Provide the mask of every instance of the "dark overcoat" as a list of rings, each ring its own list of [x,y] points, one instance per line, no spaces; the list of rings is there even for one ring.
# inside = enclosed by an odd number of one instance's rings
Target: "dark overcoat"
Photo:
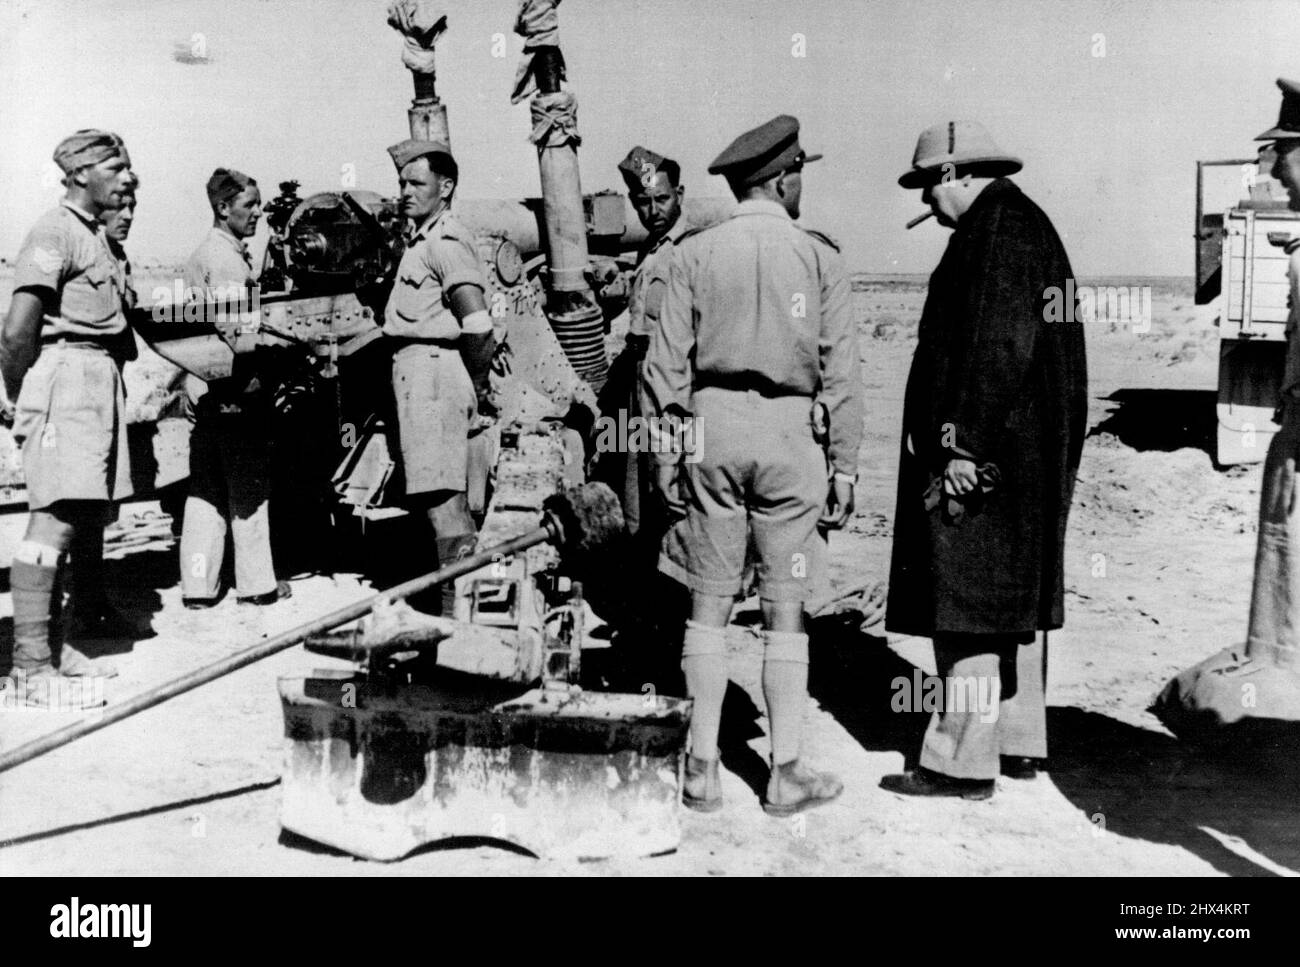
[[[930,283],[907,387],[886,626],[892,632],[929,636],[939,633],[1028,633],[1062,626],[1064,535],[1087,419],[1086,361],[1083,328],[1073,304],[1061,310],[1071,269],[1064,247],[1045,213],[1010,181],[1002,177],[987,185],[960,219]],[[954,455],[996,467],[994,488],[956,507],[945,500],[927,510],[924,494]]]

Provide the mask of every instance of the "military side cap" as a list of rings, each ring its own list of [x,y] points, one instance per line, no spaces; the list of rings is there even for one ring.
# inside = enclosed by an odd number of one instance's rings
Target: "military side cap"
[[[626,157],[618,165],[621,175],[630,187],[646,184],[654,178],[665,158],[653,151],[638,145],[631,149]]]
[[[709,165],[708,173],[724,175],[730,181],[744,187],[759,184],[784,170],[823,158],[821,154],[807,155],[800,146],[798,138],[799,124],[797,119],[788,115],[780,115],[770,121],[739,136]]]
[[[216,168],[205,186],[210,204],[214,206],[222,202],[229,202],[239,195],[248,185],[256,185],[255,180],[243,173],[233,169]]]
[[[1293,139],[1300,138],[1300,82],[1279,78],[1276,82],[1282,93],[1282,103],[1279,118],[1276,126],[1256,137],[1257,141]]]
[[[130,164],[130,159],[122,139],[114,133],[97,129],[82,129],[60,142],[53,154],[53,159],[66,175],[80,168],[98,163],[120,155]]]
[[[1020,158],[1002,152],[983,125],[973,121],[949,121],[927,128],[919,137],[914,154],[912,168],[899,177],[898,182],[904,188],[921,188],[940,179],[946,169],[957,176],[958,172],[995,177],[1016,173],[1024,166]]]
[[[420,157],[429,156],[431,166],[435,165],[434,158],[439,156],[436,170],[448,175],[454,179],[458,176],[458,168],[448,145],[442,142],[413,139],[408,139],[387,148],[399,174],[406,165]]]

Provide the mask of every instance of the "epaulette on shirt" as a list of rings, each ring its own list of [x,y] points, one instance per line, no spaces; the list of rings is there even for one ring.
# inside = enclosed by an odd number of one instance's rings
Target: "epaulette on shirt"
[[[448,216],[439,224],[439,237],[446,239],[470,241],[474,240],[473,234],[457,219],[453,216]]]
[[[680,234],[674,244],[679,245],[683,242],[692,237],[698,235],[717,224],[721,222],[716,222],[709,225],[692,227],[687,229]]]
[[[799,226],[804,232],[827,245],[837,252],[841,251],[839,244],[826,234],[817,230],[809,228],[803,226]]]

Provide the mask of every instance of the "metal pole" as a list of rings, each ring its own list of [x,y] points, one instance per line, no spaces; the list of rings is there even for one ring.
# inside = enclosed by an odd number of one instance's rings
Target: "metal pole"
[[[538,544],[559,539],[559,526],[548,519],[543,525],[519,537],[476,553],[438,570],[413,579],[365,600],[351,604],[149,690],[121,704],[109,708],[96,718],[75,723],[0,755],[0,773],[196,688],[291,647],[311,636],[364,616],[380,603],[399,600],[444,581],[458,577]]]
[[[408,125],[411,138],[418,140],[440,141],[450,146],[449,128],[446,107],[436,95],[435,74],[421,74],[412,72],[415,95],[408,110]]]
[[[590,289],[585,276],[589,261],[585,213],[582,196],[576,146],[572,141],[556,145],[542,144],[538,146],[540,175],[544,206],[551,288],[557,293],[588,294]],[[535,56],[538,97],[561,93],[560,66],[562,62],[558,47],[547,46],[537,48]]]
[[[609,374],[604,342],[604,317],[586,276],[589,265],[586,216],[581,187],[576,143],[570,140],[559,144],[538,143],[538,156],[547,247],[549,281],[546,314],[565,354],[576,372],[598,392]],[[562,92],[562,58],[558,46],[540,46],[534,52],[537,99]]]

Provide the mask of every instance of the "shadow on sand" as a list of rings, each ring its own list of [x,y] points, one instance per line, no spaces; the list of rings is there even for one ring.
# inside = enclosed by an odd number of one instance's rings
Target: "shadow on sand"
[[[1181,742],[1162,732],[1137,727],[1095,712],[1069,707],[1050,707],[1047,713],[1051,770],[1047,777],[1099,835],[1113,835],[1181,847],[1228,875],[1278,875],[1284,870],[1300,872],[1300,823],[1296,823],[1300,786],[1300,749],[1279,743],[1266,751],[1247,754],[1233,749],[1211,753]],[[810,693],[867,751],[900,751],[909,769],[914,765],[928,718],[925,713],[891,711],[892,682],[900,675],[910,679],[915,667],[890,650],[882,638],[861,634],[856,628],[819,626],[814,631]]]
[[[111,603],[126,615],[152,622],[152,617],[162,610],[162,599],[158,589],[173,586],[177,581],[177,557],[174,549],[141,551],[126,555],[123,559],[105,561],[106,593]],[[77,649],[92,658],[126,654],[132,651],[136,642],[153,636],[148,634],[137,637],[106,639],[89,639],[77,642]],[[7,674],[11,667],[14,643],[13,618],[0,618],[0,675]],[[56,649],[63,640],[64,623],[56,622],[51,625],[51,646]],[[63,611],[66,616],[66,596]]]
[[[1213,457],[1216,449],[1216,391],[1210,390],[1155,389],[1119,389],[1104,399],[1118,405],[1087,434],[1090,438],[1109,434],[1125,445],[1140,452],[1155,451],[1170,452],[1185,448],[1200,449]]]

